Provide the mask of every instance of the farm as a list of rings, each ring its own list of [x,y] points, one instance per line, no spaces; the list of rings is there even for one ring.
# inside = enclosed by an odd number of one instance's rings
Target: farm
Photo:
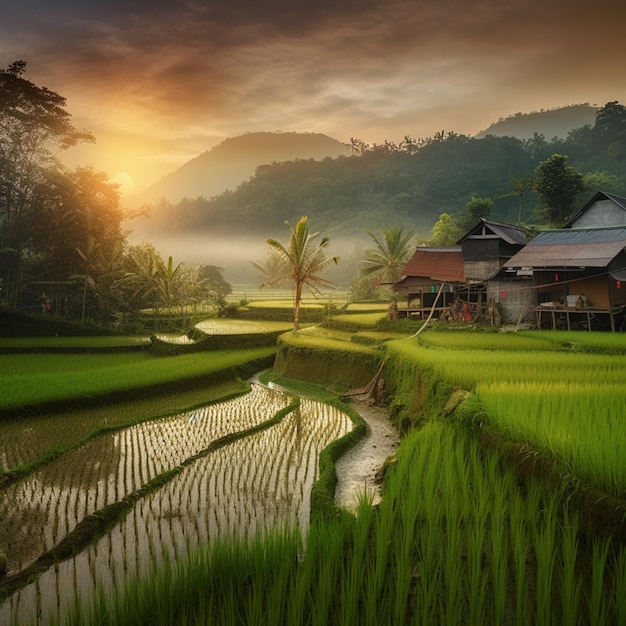
[[[186,409],[119,416],[96,407],[47,415],[10,414],[31,388],[18,379],[59,380],[54,400],[120,393],[126,385],[151,386],[174,364],[179,381],[243,361],[267,357],[267,348],[154,358],[142,353],[100,355],[100,366],[90,365],[90,354],[5,355],[16,366],[0,379],[12,401],[3,412],[0,487],[0,550],[8,555],[8,574],[0,580],[0,623],[135,624],[211,623],[228,624],[626,624],[626,460],[619,448],[625,437],[626,338],[620,334],[532,331],[497,333],[435,325],[417,336],[403,324],[383,331],[356,315],[351,332],[349,315],[342,312],[336,323],[280,335],[275,368],[262,375],[264,384],[235,382],[204,402],[177,401]],[[365,432],[350,391],[377,363],[384,363],[379,396],[403,436],[396,454],[382,467],[382,499],[375,505],[365,488],[355,513],[334,504],[335,462]],[[83,374],[72,389],[63,381],[71,359]],[[122,371],[123,382],[101,384],[108,368]],[[349,371],[330,380],[322,360]],[[51,391],[31,393],[33,406],[45,406]]]

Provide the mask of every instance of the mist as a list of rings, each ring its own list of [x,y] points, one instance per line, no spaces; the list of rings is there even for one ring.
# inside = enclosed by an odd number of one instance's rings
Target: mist
[[[269,250],[266,241],[267,237],[260,236],[224,237],[213,237],[208,234],[176,234],[172,235],[152,233],[148,234],[131,233],[128,238],[129,245],[137,245],[150,242],[165,261],[171,255],[176,263],[184,261],[187,266],[212,265],[223,268],[223,278],[233,286],[260,287],[262,280],[257,270],[252,266],[252,262],[263,261]],[[322,276],[333,282],[335,287],[347,288],[351,284],[359,266],[366,243],[365,239],[353,238],[336,239],[331,237],[329,245],[326,249],[327,256],[339,256],[338,266],[329,266]],[[283,232],[284,238],[279,234],[274,237],[287,244],[288,234]]]

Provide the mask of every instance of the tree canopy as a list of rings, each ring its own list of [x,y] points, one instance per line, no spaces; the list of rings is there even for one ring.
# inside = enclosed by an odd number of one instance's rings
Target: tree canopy
[[[215,266],[205,266],[200,274],[170,260],[165,264],[154,248],[128,249],[123,222],[127,217],[120,203],[119,186],[110,181],[107,174],[84,166],[71,171],[63,167],[57,157],[59,152],[70,148],[82,141],[93,141],[92,135],[73,126],[64,98],[55,92],[36,85],[26,78],[26,62],[16,61],[4,70],[0,70],[0,306],[49,311],[58,315],[110,323],[115,315],[148,306],[156,310],[171,310],[175,306],[216,298],[230,287]]]
[[[572,214],[576,199],[585,189],[583,176],[572,167],[567,164],[567,156],[560,154],[554,154],[536,167],[534,178],[534,189],[543,202],[547,212],[550,225],[562,226],[565,218]]]

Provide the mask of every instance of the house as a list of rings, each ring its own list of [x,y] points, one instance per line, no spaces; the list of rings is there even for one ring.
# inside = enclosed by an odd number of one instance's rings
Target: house
[[[626,226],[626,198],[613,194],[600,191],[593,196],[587,204],[579,211],[575,215],[565,227],[570,228],[607,227],[618,226]]]
[[[464,271],[467,282],[466,291],[462,298],[471,303],[473,309],[478,312],[484,312],[490,302],[497,306],[501,320],[518,322],[532,320],[535,303],[534,298],[532,276],[514,276],[500,275],[499,271],[505,263],[525,246],[532,237],[528,229],[483,218],[456,243],[461,246],[464,263]]]
[[[464,263],[465,279],[472,281],[483,281],[492,278],[500,269],[505,262],[526,245],[531,238],[530,233],[524,228],[494,221],[484,218],[480,218],[479,222],[464,235],[456,244],[461,246]]]
[[[406,295],[406,307],[399,307],[400,316],[408,317],[423,318],[430,314],[431,309],[436,301],[435,313],[440,314],[452,305],[455,298],[454,293],[455,287],[461,287],[465,285],[464,263],[461,248],[440,248],[418,247],[412,257],[403,270],[403,278],[393,285],[393,291]],[[441,294],[437,300],[437,296],[441,288]]]
[[[626,224],[617,226],[578,228],[567,228],[542,232],[505,263],[505,274],[512,276],[532,276],[537,299],[535,310],[537,327],[541,328],[546,325],[556,328],[586,327],[587,329],[609,327],[615,332],[618,323],[623,324],[626,305]],[[597,195],[598,201],[589,204],[587,212],[582,212],[571,222],[579,225],[584,214],[590,220],[595,213],[598,222],[597,208],[608,199]]]

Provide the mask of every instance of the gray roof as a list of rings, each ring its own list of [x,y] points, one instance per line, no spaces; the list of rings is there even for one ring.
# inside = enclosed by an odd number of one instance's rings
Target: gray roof
[[[565,229],[545,231],[541,233],[504,264],[506,268],[599,267],[607,267],[612,260],[626,248],[626,226],[607,228]]]
[[[495,235],[507,243],[512,244],[522,245],[526,244],[529,238],[529,234],[527,230],[521,227],[486,219],[487,218],[480,218],[480,221],[465,234],[457,243],[459,244],[466,239],[477,237],[484,227],[489,230]]]
[[[615,194],[599,191],[573,216],[565,226],[567,228],[569,227],[579,218],[592,206],[598,201],[604,199],[610,200],[617,206],[626,211],[626,198]]]

